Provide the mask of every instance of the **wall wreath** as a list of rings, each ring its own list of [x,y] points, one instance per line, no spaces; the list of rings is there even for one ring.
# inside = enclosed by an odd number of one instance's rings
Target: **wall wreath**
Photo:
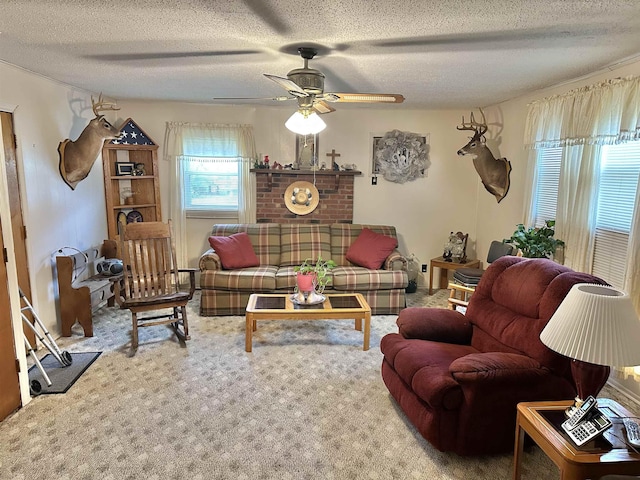
[[[398,183],[404,183],[423,176],[431,163],[428,158],[428,148],[426,136],[414,133],[393,130],[378,138],[374,138],[374,173],[380,173],[386,180]]]

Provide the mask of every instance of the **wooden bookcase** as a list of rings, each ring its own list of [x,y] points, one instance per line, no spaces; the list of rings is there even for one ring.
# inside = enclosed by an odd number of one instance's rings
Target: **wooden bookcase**
[[[129,221],[133,216],[142,217],[142,221],[162,221],[157,152],[158,146],[129,117],[119,130],[125,134],[121,139],[105,142],[102,152],[108,231],[108,237],[115,240],[119,234],[119,220],[129,216]],[[144,174],[128,174],[136,164],[143,166]]]

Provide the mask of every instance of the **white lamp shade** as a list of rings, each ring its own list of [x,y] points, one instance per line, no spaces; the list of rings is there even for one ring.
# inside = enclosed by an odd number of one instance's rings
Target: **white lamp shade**
[[[541,341],[551,349],[570,358],[594,364],[619,367],[640,365],[640,321],[628,294],[612,287],[594,284],[581,283],[574,285],[540,334]]]
[[[285,127],[291,131],[300,135],[317,134],[326,128],[325,122],[314,112],[306,116],[299,111],[296,111],[285,123]]]

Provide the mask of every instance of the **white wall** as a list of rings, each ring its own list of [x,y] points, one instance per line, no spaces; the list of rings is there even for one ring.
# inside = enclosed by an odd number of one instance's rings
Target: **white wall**
[[[52,332],[58,331],[57,290],[53,268],[53,252],[64,246],[71,246],[82,249],[100,245],[106,236],[104,188],[101,160],[97,160],[88,177],[73,192],[63,181],[59,172],[58,144],[67,137],[75,140],[92,116],[90,94],[52,81],[0,62],[0,108],[13,113],[14,127],[17,143],[17,159],[21,188],[23,214],[27,232],[27,251],[32,292],[31,302],[38,315]],[[3,234],[10,232],[11,224],[3,221]],[[14,332],[21,343],[22,331]],[[18,294],[15,288],[12,292],[12,299]],[[17,331],[21,322],[14,322]],[[24,375],[21,380],[24,387]]]
[[[450,231],[460,230],[469,233],[471,240],[475,239],[477,195],[494,197],[478,189],[478,179],[470,159],[458,157],[455,152],[468,141],[466,132],[457,131],[455,127],[461,120],[462,111],[432,111],[385,108],[348,109],[337,106],[337,111],[323,117],[328,126],[319,136],[319,158],[331,164],[325,154],[334,149],[339,153],[338,163],[354,163],[364,174],[355,178],[354,209],[354,223],[395,224],[400,237],[400,249],[405,253],[415,253],[425,264],[431,258],[442,254],[442,247]],[[250,123],[254,125],[257,151],[282,164],[292,163],[295,153],[294,134],[285,129],[284,123],[292,111],[292,107],[266,107],[220,106],[168,103],[154,103],[119,100],[119,116],[123,118],[131,117],[159,144],[160,172],[163,195],[163,218],[169,218],[168,199],[169,177],[162,147],[166,121],[225,123]],[[377,186],[372,186],[370,176],[371,134],[379,134],[394,129],[429,134],[431,166],[426,177],[402,184],[390,183],[379,176]],[[205,220],[189,220],[189,257],[191,266],[196,266],[197,258],[208,247],[207,237],[214,222]]]

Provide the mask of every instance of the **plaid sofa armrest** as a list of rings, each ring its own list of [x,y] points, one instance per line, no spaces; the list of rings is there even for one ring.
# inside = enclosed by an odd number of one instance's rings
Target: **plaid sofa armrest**
[[[385,261],[383,266],[385,270],[400,270],[407,271],[408,267],[408,261],[398,250],[394,250]]]
[[[222,267],[220,259],[213,249],[209,249],[204,253],[201,256],[199,260],[199,267],[200,271],[209,270],[222,270]]]

